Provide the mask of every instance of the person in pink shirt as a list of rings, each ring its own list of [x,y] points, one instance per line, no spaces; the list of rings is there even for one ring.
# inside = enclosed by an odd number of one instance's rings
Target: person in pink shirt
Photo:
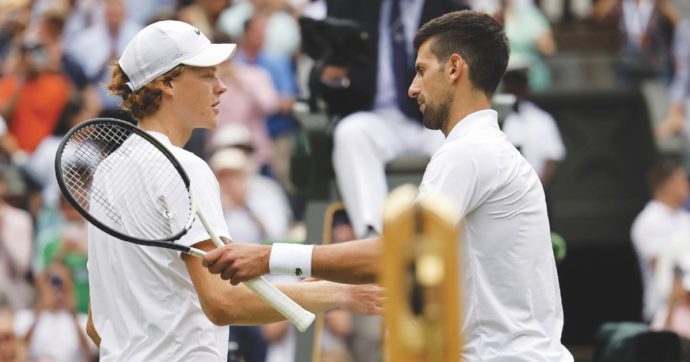
[[[267,116],[276,112],[279,105],[278,95],[268,72],[257,66],[234,61],[228,61],[219,66],[219,76],[228,87],[228,91],[221,95],[218,118],[218,127],[209,133],[210,139],[224,126],[231,123],[239,123],[245,126],[250,132],[254,149],[253,158],[257,165],[262,166],[270,164],[272,153],[272,143],[266,125]]]

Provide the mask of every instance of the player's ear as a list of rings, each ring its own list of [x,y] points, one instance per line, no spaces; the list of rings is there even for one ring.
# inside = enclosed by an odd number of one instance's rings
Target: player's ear
[[[465,66],[466,64],[463,58],[457,53],[450,54],[450,56],[446,64],[446,74],[450,82],[453,82],[459,79],[462,74],[465,70]]]
[[[174,93],[174,89],[173,80],[171,79],[161,78],[163,79],[159,79],[156,83],[156,87],[160,90],[165,94],[169,95],[173,95]]]

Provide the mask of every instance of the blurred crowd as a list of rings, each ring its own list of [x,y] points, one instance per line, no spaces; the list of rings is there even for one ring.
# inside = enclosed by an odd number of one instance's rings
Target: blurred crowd
[[[389,4],[421,8],[422,0],[342,1],[273,0],[0,0],[0,361],[88,361],[97,359],[97,351],[83,330],[89,301],[87,269],[86,220],[63,198],[55,179],[54,158],[61,138],[75,124],[94,117],[111,117],[132,120],[103,86],[111,78],[110,66],[137,31],[151,22],[170,18],[189,22],[216,42],[238,43],[238,54],[219,68],[219,75],[229,90],[221,96],[217,129],[196,131],[186,148],[208,161],[217,176],[230,235],[238,242],[265,243],[276,241],[304,242],[304,200],[290,179],[291,157],[301,125],[297,110],[316,95],[324,96],[321,110],[334,120],[334,166],[339,189],[350,215],[340,215],[334,222],[334,243],[380,233],[380,206],[374,201],[386,197],[386,185],[377,188],[375,173],[397,155],[412,152],[431,153],[440,139],[438,133],[416,149],[392,149],[404,139],[422,140],[420,123],[405,123],[413,118],[395,93],[408,87],[396,69],[412,66],[384,57],[399,54],[395,36],[410,39],[417,26]],[[510,63],[500,92],[513,96],[511,108],[501,127],[534,167],[546,188],[566,151],[555,119],[529,100],[532,94],[550,91],[554,86],[549,63],[560,52],[552,27],[568,22],[581,22],[616,31],[619,40],[617,48],[610,49],[618,87],[638,87],[644,82],[657,82],[668,90],[668,109],[663,118],[655,121],[655,135],[661,140],[671,137],[690,138],[686,105],[690,92],[690,14],[684,1],[658,0],[507,0],[427,1],[441,9],[470,8],[491,14],[504,24],[511,49]],[[639,256],[644,285],[644,319],[661,329],[671,329],[690,339],[690,260],[677,257],[690,254],[690,216],[686,207],[689,192],[683,158],[676,163],[665,160],[650,171],[651,200],[630,231]],[[357,73],[362,64],[335,56],[313,59],[303,49],[306,41],[300,18],[323,19],[327,16],[365,22],[370,20],[360,10],[375,6],[385,9],[373,25],[376,40],[391,35],[394,41],[371,44],[365,61],[373,71]],[[322,361],[366,361],[379,359],[379,319],[359,320],[340,310],[326,316]],[[261,327],[233,327],[230,359],[253,361],[288,361],[295,348],[295,330],[285,322]],[[377,122],[380,117],[397,129],[388,145],[359,132]],[[379,85],[345,96],[338,90],[358,88],[358,73]]]

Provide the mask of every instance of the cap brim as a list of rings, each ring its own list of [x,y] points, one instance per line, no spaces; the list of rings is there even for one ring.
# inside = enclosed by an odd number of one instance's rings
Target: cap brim
[[[181,64],[200,67],[209,67],[218,65],[231,57],[235,54],[237,48],[236,44],[231,44],[210,44],[200,52],[192,57],[181,62]]]

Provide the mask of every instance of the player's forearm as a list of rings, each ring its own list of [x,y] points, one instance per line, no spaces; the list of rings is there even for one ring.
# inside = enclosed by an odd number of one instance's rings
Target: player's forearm
[[[215,300],[206,301],[204,309],[210,320],[217,325],[252,325],[270,323],[285,320],[285,317],[264,301],[259,296],[243,285],[231,287],[228,282],[223,282],[225,285],[224,292],[217,295]],[[349,297],[348,290],[349,286],[323,281],[319,282],[310,282],[275,285],[292,299],[306,309],[316,313],[321,312],[346,305]]]
[[[367,239],[349,242],[320,246],[316,246],[313,251],[312,258],[312,276],[317,278],[329,280],[337,282],[354,284],[359,283],[370,283],[375,282],[378,274],[378,266],[381,252],[380,239]]]

